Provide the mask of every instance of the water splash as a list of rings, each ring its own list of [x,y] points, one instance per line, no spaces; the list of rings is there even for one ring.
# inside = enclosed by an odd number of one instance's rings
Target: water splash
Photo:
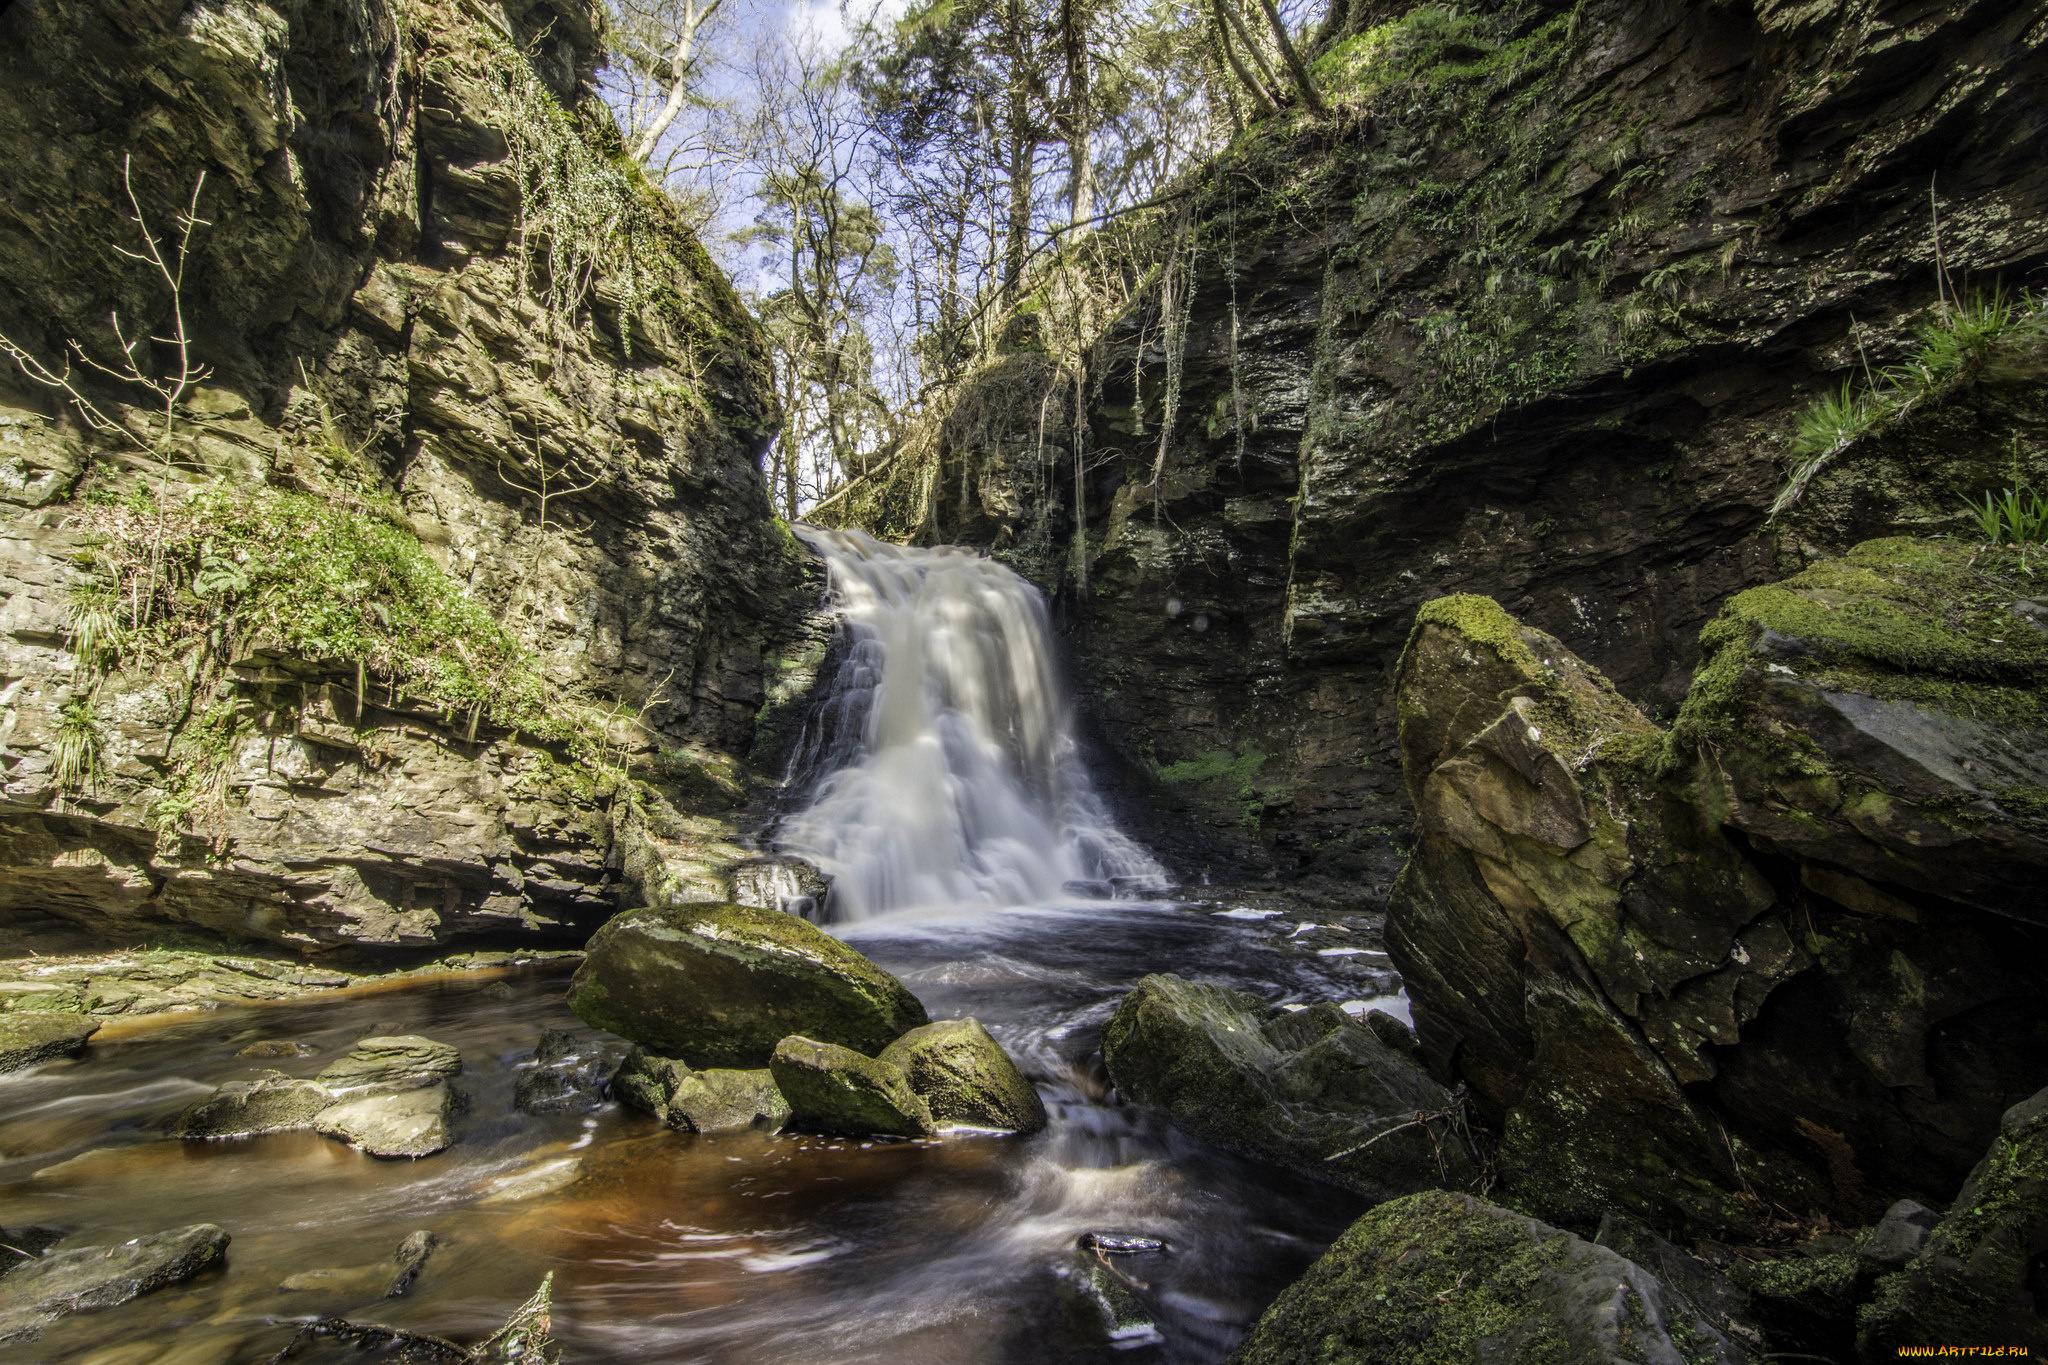
[[[890,545],[858,532],[798,528],[798,534],[826,558],[838,612],[848,636],[842,661],[798,753],[798,771],[812,778],[811,804],[778,831],[782,848],[811,860],[834,877],[833,905],[840,918],[855,919],[891,910],[938,906],[1036,904],[1066,895],[1164,887],[1164,872],[1149,854],[1114,828],[1082,764],[1052,661],[1044,599],[1026,580],[991,560],[954,547],[914,548]]]

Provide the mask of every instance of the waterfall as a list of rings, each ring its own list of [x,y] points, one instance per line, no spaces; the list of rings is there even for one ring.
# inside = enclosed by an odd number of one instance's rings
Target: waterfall
[[[845,640],[840,663],[799,748],[794,772],[809,783],[810,805],[783,823],[777,842],[832,875],[834,913],[847,920],[912,907],[1036,904],[1062,897],[1164,887],[1164,871],[1144,850],[1113,827],[1081,761],[1052,659],[1045,603],[1035,588],[1006,567],[957,547],[911,548],[888,544],[861,533],[798,527],[796,532],[825,558]]]

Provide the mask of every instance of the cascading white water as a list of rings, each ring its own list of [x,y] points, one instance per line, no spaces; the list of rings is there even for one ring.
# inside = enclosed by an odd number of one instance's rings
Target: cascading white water
[[[814,777],[811,804],[778,831],[782,848],[809,859],[835,879],[832,900],[837,915],[851,920],[896,909],[954,905],[1019,905],[1053,901],[1085,882],[1100,890],[1162,888],[1163,870],[1147,853],[1113,827],[1078,754],[1052,660],[1044,600],[1027,581],[993,561],[958,548],[919,549],[890,545],[860,533],[799,527],[796,532],[827,559],[836,606],[850,640],[797,762]]]

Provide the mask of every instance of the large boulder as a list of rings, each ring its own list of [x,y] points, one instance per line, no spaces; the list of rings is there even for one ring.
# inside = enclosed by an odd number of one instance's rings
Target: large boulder
[[[855,1135],[929,1136],[937,1130],[929,1109],[897,1066],[831,1043],[793,1035],[780,1041],[771,1058],[770,1071],[795,1120],[824,1131]]]
[[[2009,1109],[1992,1144],[1942,1219],[1904,1269],[1880,1282],[1875,1302],[1862,1312],[1858,1348],[1865,1362],[1896,1360],[1903,1345],[1994,1343],[2025,1346],[2034,1358],[2048,1356],[2048,1187],[2048,1089]]]
[[[1103,1051],[1111,1078],[1126,1097],[1165,1110],[1177,1127],[1218,1147],[1383,1199],[1441,1184],[1464,1184],[1477,1170],[1451,1095],[1415,1063],[1328,1002],[1293,1013],[1270,1010],[1246,993],[1165,975],[1143,978],[1122,1001],[1103,1031]]]
[[[877,1060],[897,1066],[906,1076],[913,1091],[926,1102],[935,1123],[1030,1133],[1046,1127],[1047,1115],[1041,1099],[1004,1050],[976,1019],[940,1020],[910,1031],[883,1050]]]
[[[632,910],[616,916],[589,941],[587,958],[573,978],[568,1003],[584,1021],[695,1067],[756,1068],[765,1065],[781,1039],[796,1033],[872,1055],[911,1029],[929,1021],[924,1007],[901,983],[852,949],[796,916],[769,909],[732,904],[700,903]]]
[[[5,1073],[63,1057],[80,1055],[84,1050],[88,1040],[101,1026],[99,1021],[74,1014],[41,1011],[0,1013],[0,1073]]]
[[[231,1238],[217,1225],[199,1224],[138,1238],[122,1244],[55,1251],[15,1266],[0,1278],[0,1344],[34,1338],[46,1323],[67,1313],[115,1306],[154,1290],[188,1279],[221,1263]]]
[[[697,1072],[684,1062],[635,1048],[621,1065],[611,1084],[621,1100],[650,1114],[678,1131],[709,1133],[736,1131],[756,1127],[778,1128],[791,1113],[769,1069],[713,1069]]]
[[[1567,1224],[1591,1226],[1612,1209],[1701,1235],[1742,1235],[1772,1203],[1865,1224],[1900,1195],[1939,1201],[1964,1177],[2005,1107],[2048,1079],[2032,1037],[2048,1024],[2048,1005],[2029,984],[2048,963],[2031,930],[1991,908],[1864,876],[1879,865],[1847,842],[1865,818],[1904,807],[1879,800],[1770,700],[1803,676],[1846,708],[1915,693],[1959,711],[2020,707],[2007,687],[1845,667],[1843,649],[1789,646],[1760,619],[1819,633],[1818,619],[1866,610],[1848,591],[1891,562],[1904,582],[1928,562],[1910,542],[1879,542],[1841,565],[1737,597],[1707,639],[1708,659],[1673,733],[1662,731],[1554,638],[1520,624],[1485,597],[1445,598],[1423,607],[1401,663],[1398,692],[1404,772],[1418,815],[1415,845],[1390,898],[1387,944],[1411,997],[1423,1052],[1435,1074],[1467,1083],[1480,1110],[1503,1131],[1498,1167],[1515,1205]],[[1983,597],[1949,579],[1954,598],[1916,589],[1877,613],[1901,639],[1975,621]],[[1981,811],[1973,828],[2025,825],[2026,799],[2002,815]],[[2025,842],[1986,833],[1980,852],[1991,861]],[[1947,810],[1988,797],[1958,791],[1934,805]],[[1968,628],[1991,638],[2006,625],[1989,617]]]
[[[1746,1356],[1707,1318],[1643,1267],[1608,1248],[1467,1195],[1432,1190],[1384,1204],[1362,1217],[1264,1313],[1232,1360],[1233,1365],[1285,1365],[1341,1361],[1348,1365],[1409,1365],[1418,1360],[1473,1362],[1567,1361],[1583,1365],[1743,1365]]]

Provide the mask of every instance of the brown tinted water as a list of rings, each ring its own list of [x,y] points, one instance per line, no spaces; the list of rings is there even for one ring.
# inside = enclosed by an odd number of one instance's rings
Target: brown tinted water
[[[1318,956],[1320,946],[1372,947],[1360,934],[1289,936],[1292,922],[1230,920],[1213,904],[993,911],[842,926],[851,941],[903,978],[937,1017],[978,1016],[1014,1054],[1049,1102],[1051,1128],[1028,1138],[956,1135],[926,1142],[859,1142],[798,1135],[681,1136],[614,1104],[590,1114],[526,1115],[512,1107],[512,1090],[544,1027],[584,1029],[564,1006],[565,972],[444,980],[408,989],[109,1027],[83,1059],[0,1079],[0,1225],[45,1224],[66,1230],[65,1246],[107,1243],[199,1221],[220,1223],[233,1237],[225,1269],[111,1309],[59,1319],[36,1341],[0,1349],[4,1360],[156,1365],[267,1360],[307,1317],[341,1315],[474,1341],[491,1330],[554,1271],[556,1332],[568,1361],[974,1365],[1042,1361],[1201,1362],[1222,1360],[1260,1310],[1359,1210],[1353,1199],[1209,1152],[1107,1093],[1097,1051],[1100,1025],[1138,976],[1161,970],[1244,986],[1273,1001],[1374,998],[1395,989],[1383,955]],[[364,1035],[420,1033],[461,1048],[470,1103],[450,1150],[419,1161],[380,1162],[308,1132],[203,1144],[165,1139],[165,1121],[216,1085],[270,1067],[310,1077]],[[1164,1237],[1169,1252],[1124,1260],[1158,1329],[1115,1342],[1071,1275],[1076,1237],[1091,1230]],[[424,1227],[443,1242],[408,1297],[381,1298],[397,1242]],[[294,1039],[318,1050],[310,1057],[250,1061],[236,1052],[264,1039]],[[280,1282],[313,1271],[344,1271],[316,1289],[285,1292]]]

